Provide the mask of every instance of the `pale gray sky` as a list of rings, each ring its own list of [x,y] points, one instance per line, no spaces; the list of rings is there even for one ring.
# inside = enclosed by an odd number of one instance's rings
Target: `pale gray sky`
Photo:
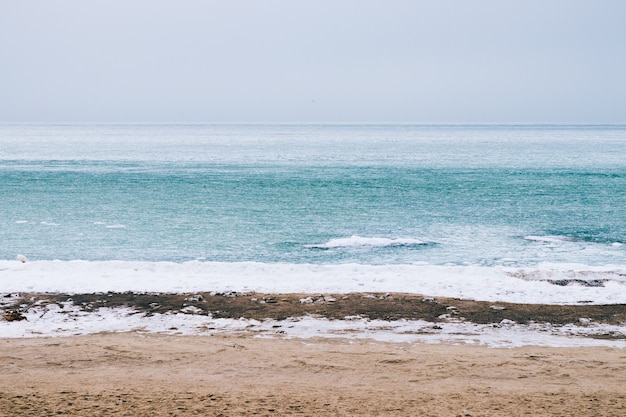
[[[431,1],[369,0],[226,0],[222,1],[196,0],[0,0],[0,121],[9,122],[525,122],[626,123],[626,0],[523,0],[435,0]]]

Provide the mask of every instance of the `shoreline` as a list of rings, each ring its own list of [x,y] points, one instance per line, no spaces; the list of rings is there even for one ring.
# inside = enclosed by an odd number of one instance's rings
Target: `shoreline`
[[[56,338],[0,339],[0,367],[3,371],[3,383],[0,389],[0,409],[7,415],[35,416],[48,415],[140,416],[201,415],[320,415],[404,416],[409,415],[449,416],[570,415],[621,417],[626,411],[626,356],[622,349],[525,347],[508,349],[491,349],[479,346],[409,343],[390,343],[342,339],[264,339],[249,335],[180,336],[128,333],[103,333],[96,335]]]

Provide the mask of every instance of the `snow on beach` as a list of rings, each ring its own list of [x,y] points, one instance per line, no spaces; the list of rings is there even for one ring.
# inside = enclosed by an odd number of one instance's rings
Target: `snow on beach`
[[[540,304],[626,304],[626,267],[542,264],[534,268],[414,265],[371,265],[349,264],[327,265],[246,262],[230,263],[193,261],[184,263],[108,261],[16,261],[0,261],[0,289],[14,299],[18,293],[66,293],[70,294],[120,292],[186,293],[204,291],[280,293],[335,293],[396,292],[497,302]],[[420,320],[372,320],[359,316],[336,320],[308,317],[295,317],[285,320],[225,319],[195,313],[193,305],[166,313],[145,314],[131,308],[107,307],[86,311],[69,302],[36,305],[23,310],[23,321],[0,321],[0,336],[7,337],[69,336],[94,333],[127,331],[201,335],[221,332],[253,334],[257,337],[327,337],[362,338],[390,342],[455,343],[480,344],[495,347],[511,347],[527,345],[562,346],[597,346],[626,347],[625,326],[586,322],[558,325],[547,323],[533,323],[522,325],[506,320],[500,323],[480,324],[456,320],[452,317],[436,323]]]
[[[146,316],[128,308],[101,308],[93,312],[81,311],[75,307],[52,304],[38,309],[31,309],[26,314],[27,320],[16,322],[0,322],[0,334],[4,337],[46,337],[82,335],[104,332],[139,332],[184,335],[210,335],[221,332],[240,334],[251,334],[257,337],[279,337],[308,339],[317,337],[334,338],[368,339],[382,342],[409,343],[442,343],[483,345],[491,347],[508,348],[528,345],[562,347],[600,346],[626,348],[626,332],[622,326],[600,324],[584,326],[571,325],[553,326],[548,324],[518,325],[512,322],[505,322],[497,324],[479,324],[464,322],[434,323],[421,320],[403,320],[387,321],[353,317],[342,320],[332,320],[309,317],[301,317],[282,320],[226,319],[194,314],[190,311]],[[607,334],[622,337],[610,339],[593,337]]]
[[[0,261],[0,286],[3,292],[49,292],[62,293],[119,292],[130,291],[141,292],[248,291],[271,293],[339,293],[362,292],[397,292],[488,301],[537,304],[626,304],[626,266],[594,266],[544,263],[532,268],[519,268],[468,266],[339,264],[331,265],[245,262],[207,262],[193,261],[181,263],[160,262],[104,261],[43,261],[23,262],[17,261]]]

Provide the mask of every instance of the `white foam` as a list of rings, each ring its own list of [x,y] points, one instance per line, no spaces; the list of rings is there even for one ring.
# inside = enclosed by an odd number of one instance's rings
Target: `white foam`
[[[563,304],[589,303],[598,304],[626,304],[626,266],[610,266],[596,267],[572,264],[541,264],[532,268],[418,265],[378,265],[344,264],[331,265],[245,262],[207,262],[193,261],[181,263],[163,262],[107,261],[32,261],[25,263],[14,261],[0,261],[0,286],[3,292],[55,292],[80,293],[113,291],[162,292],[225,291],[281,293],[401,292],[427,295],[463,298],[496,302]],[[601,280],[597,286],[580,285],[585,280]],[[555,285],[552,281],[571,280],[572,285]]]
[[[396,238],[394,239],[378,237],[363,237],[355,235],[350,237],[334,239],[322,244],[307,245],[307,247],[325,249],[359,247],[376,247],[399,246],[409,246],[426,244],[427,242],[421,240],[410,238]]]
[[[43,221],[40,222],[41,225],[50,226],[59,226],[60,224],[58,223]]]
[[[19,220],[14,223],[19,224],[25,224],[29,222],[26,220]]]

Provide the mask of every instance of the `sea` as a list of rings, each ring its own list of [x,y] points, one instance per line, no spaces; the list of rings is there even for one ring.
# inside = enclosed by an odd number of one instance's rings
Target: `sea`
[[[191,260],[230,262],[246,261],[329,264],[342,263],[382,264],[505,265],[531,266],[540,262],[573,262],[591,265],[626,264],[626,126],[602,125],[425,125],[403,124],[72,124],[20,125],[1,124],[0,133],[0,259],[14,259],[19,253],[33,260],[129,260],[181,262]]]
[[[553,270],[571,271],[572,266],[626,268],[626,125],[369,124],[4,124],[0,124],[0,260],[58,261],[180,263],[196,262],[224,265],[356,265],[394,268],[401,265],[471,268],[536,268],[547,265]],[[626,281],[626,275],[612,269],[612,276],[594,279]]]

